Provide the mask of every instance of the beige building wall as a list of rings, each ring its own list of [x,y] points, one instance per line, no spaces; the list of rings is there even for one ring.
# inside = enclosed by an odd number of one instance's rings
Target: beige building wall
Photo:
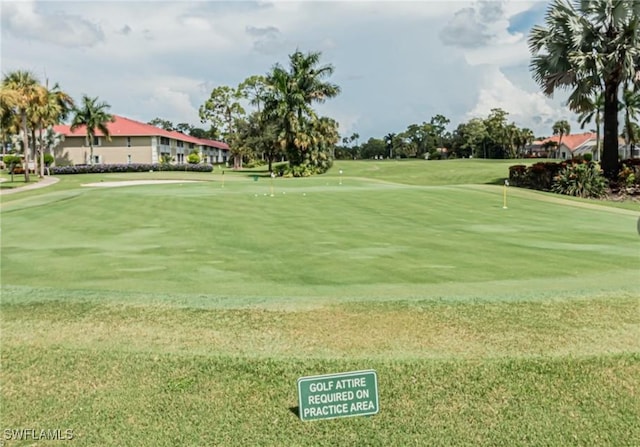
[[[115,164],[140,163],[158,163],[163,153],[171,154],[174,163],[186,163],[188,155],[194,150],[199,151],[202,161],[212,163],[221,163],[226,161],[225,150],[194,144],[192,148],[190,143],[184,141],[181,148],[175,139],[160,139],[160,137],[142,136],[123,137],[119,136],[113,136],[110,141],[102,137],[99,138],[99,144],[93,147],[94,163]],[[54,149],[55,164],[59,166],[68,165],[90,164],[90,148],[85,137],[66,137],[64,141]],[[169,144],[162,144],[168,141]]]
[[[108,164],[147,163],[153,163],[152,144],[151,137],[145,136],[138,137],[112,137],[110,141],[102,137],[99,138],[99,145],[94,145],[93,153],[94,157],[94,162]],[[54,149],[54,155],[57,165],[82,164],[89,164],[91,150],[87,142],[85,137],[67,137],[59,146]]]

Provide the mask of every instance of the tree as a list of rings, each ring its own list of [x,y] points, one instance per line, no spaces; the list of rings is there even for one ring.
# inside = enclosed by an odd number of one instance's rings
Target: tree
[[[98,102],[98,97],[92,98],[83,94],[81,108],[74,108],[74,116],[71,123],[70,130],[73,131],[81,126],[85,126],[87,140],[90,147],[90,164],[94,163],[93,149],[96,130],[100,131],[106,139],[110,141],[110,133],[107,124],[114,121],[114,117],[106,111],[111,107],[105,102]]]
[[[520,157],[524,154],[526,146],[530,144],[534,141],[535,136],[532,130],[528,128],[521,128],[517,136],[517,146],[519,149]]]
[[[258,112],[261,112],[261,105],[264,103],[268,87],[266,76],[254,75],[245,79],[238,87],[238,91],[241,97],[246,98],[252,106],[256,106]]]
[[[600,161],[601,132],[600,132],[602,121],[602,115],[604,111],[604,97],[601,91],[596,93],[596,94],[586,99],[583,111],[579,116],[578,120],[583,130],[585,126],[593,120],[596,127],[596,149],[595,160]]]
[[[389,158],[393,158],[393,154],[394,142],[396,135],[395,133],[388,133],[388,134],[384,136],[384,141],[386,145],[387,149],[388,156]]]
[[[175,129],[173,123],[170,121],[157,117],[147,123],[151,125],[168,131],[176,130]]]
[[[189,135],[192,130],[193,126],[187,123],[179,123],[175,125],[175,130],[179,132],[184,134]]]
[[[553,135],[559,135],[558,145],[555,154],[555,158],[558,158],[559,154],[559,149],[562,143],[562,139],[564,135],[569,135],[571,130],[569,122],[565,120],[559,120],[554,123],[552,128],[553,132]]]
[[[473,118],[467,123],[460,124],[454,133],[454,143],[453,148],[457,155],[463,157],[468,157],[473,156],[479,158],[483,157],[486,158],[485,151],[485,146],[488,135],[487,127],[483,119],[479,118]]]
[[[384,140],[371,137],[367,142],[363,143],[360,151],[363,159],[369,159],[382,156],[389,153]]]
[[[449,119],[440,114],[438,114],[431,118],[430,123],[436,138],[438,147],[444,147],[444,139],[446,128],[446,126],[450,123]]]
[[[53,125],[58,124],[67,118],[74,105],[74,101],[68,94],[61,90],[57,82],[50,90],[47,83],[40,91],[40,97],[39,101],[32,103],[29,108],[30,121],[33,129],[38,131],[38,141],[37,151],[40,155],[39,166],[39,174],[40,178],[44,178],[45,158],[45,150],[52,147],[44,143],[51,140],[51,138],[45,139],[44,136],[45,129],[52,129]]]
[[[234,89],[228,86],[220,86],[213,89],[210,96],[200,108],[199,113],[202,123],[210,122],[213,127],[222,130],[222,138],[226,143],[230,144],[230,152],[234,159],[234,168],[242,168],[242,154],[240,148],[231,143],[235,142],[236,122],[245,115],[245,110],[239,102],[243,94],[238,89]]]
[[[244,120],[238,122],[237,144],[242,146],[242,153],[253,153],[256,157],[260,157],[267,160],[269,173],[273,171],[273,163],[282,151],[278,141],[278,128],[276,123],[268,121],[262,113],[255,111]]]
[[[600,91],[604,90],[604,136],[602,160],[602,167],[606,176],[612,180],[618,174],[618,118],[619,90],[625,81],[640,83],[640,2],[615,0],[584,0],[578,1],[556,0],[549,6],[545,19],[545,26],[533,26],[528,39],[532,59],[530,66],[534,80],[540,85],[544,94],[550,96],[558,89],[572,90],[568,100],[569,108],[579,113],[587,110],[588,99]]]
[[[7,74],[3,79],[2,84],[6,96],[10,96],[5,90],[13,91],[11,95],[15,101],[15,111],[19,121],[22,134],[25,167],[24,172],[26,182],[29,182],[29,164],[31,159],[30,154],[28,120],[28,110],[31,105],[37,103],[42,97],[41,86],[36,78],[30,72],[22,70],[17,70]]]
[[[484,121],[487,133],[487,137],[484,143],[488,152],[484,157],[495,158],[506,158],[512,149],[510,149],[512,128],[510,128],[507,119],[509,113],[500,108],[493,108],[488,116]]]
[[[266,78],[267,89],[264,101],[264,113],[267,120],[276,123],[279,129],[278,136],[281,147],[285,151],[291,167],[307,165],[310,169],[296,169],[294,173],[305,173],[322,172],[323,166],[308,165],[315,159],[306,152],[321,149],[317,143],[317,116],[312,104],[321,103],[338,95],[340,91],[339,86],[324,80],[333,74],[334,69],[332,65],[320,65],[321,52],[310,52],[306,54],[297,51],[289,56],[289,71],[277,63]]]

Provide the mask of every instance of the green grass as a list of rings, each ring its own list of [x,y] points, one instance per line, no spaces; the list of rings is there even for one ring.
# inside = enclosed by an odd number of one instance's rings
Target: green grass
[[[441,162],[339,162],[329,173],[312,179],[271,179],[227,171],[210,173],[153,173],[62,177],[60,183],[43,189],[2,197],[1,209],[0,428],[74,429],[77,445],[443,445],[640,445],[640,297],[637,210],[612,207],[606,202],[573,200],[530,191],[509,189],[508,208],[503,210],[501,181],[510,163],[462,160]],[[380,415],[303,423],[295,415],[297,377],[357,369],[376,369],[380,383]],[[150,178],[201,180],[197,183],[106,188],[82,187],[91,182]],[[6,445],[30,445],[34,442],[10,442]]]

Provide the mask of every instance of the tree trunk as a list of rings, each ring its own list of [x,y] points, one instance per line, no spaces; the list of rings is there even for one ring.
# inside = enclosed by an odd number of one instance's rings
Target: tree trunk
[[[28,183],[29,181],[29,159],[30,151],[28,138],[27,119],[25,110],[23,110],[21,114],[22,116],[23,145],[24,157],[24,164],[25,164],[24,168],[25,182]]]
[[[42,133],[42,128],[41,126],[39,130],[39,134],[40,158],[40,164],[39,168],[40,172],[39,176],[40,178],[44,178],[44,147]]]
[[[596,132],[597,136],[596,149],[595,160],[599,162],[600,162],[601,157],[600,156],[600,144],[601,137],[600,139],[601,131],[600,133],[601,124],[599,114],[596,117]]]
[[[605,176],[610,180],[616,178],[619,170],[618,159],[618,109],[619,101],[618,96],[619,82],[608,80],[605,85],[604,110],[604,135],[602,159],[601,165]]]

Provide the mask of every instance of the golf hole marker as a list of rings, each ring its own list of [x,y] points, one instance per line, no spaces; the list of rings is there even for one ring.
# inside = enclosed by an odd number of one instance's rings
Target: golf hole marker
[[[372,415],[379,413],[379,401],[377,375],[374,370],[363,370],[350,372],[302,377],[298,379],[297,383],[299,403],[299,416],[302,421],[306,421],[344,417]]]

